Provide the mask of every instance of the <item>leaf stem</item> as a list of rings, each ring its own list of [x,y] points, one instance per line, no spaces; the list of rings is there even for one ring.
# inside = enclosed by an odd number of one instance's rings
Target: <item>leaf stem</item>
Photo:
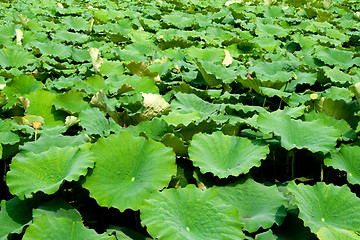
[[[323,182],[324,174],[324,166],[322,162],[321,164],[321,170],[320,177],[320,181]]]
[[[265,107],[266,99],[266,97],[265,97],[263,102],[263,106],[261,107]]]
[[[293,180],[294,178],[294,169],[295,155],[295,151],[293,148],[292,152],[292,156],[291,167],[291,176]]]

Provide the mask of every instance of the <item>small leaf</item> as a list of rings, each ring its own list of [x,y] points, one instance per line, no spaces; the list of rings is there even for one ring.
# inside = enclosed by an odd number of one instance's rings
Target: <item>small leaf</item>
[[[260,141],[252,141],[246,138],[242,138],[224,135],[222,132],[218,131],[213,133],[212,135],[200,133],[194,136],[189,149],[189,158],[193,161],[194,165],[199,167],[202,173],[210,172],[221,178],[225,178],[231,176],[237,176],[248,173],[250,169],[255,166],[260,166],[261,160],[265,159],[269,151],[268,146]]]
[[[97,234],[95,230],[86,228],[81,221],[74,221],[71,219],[63,217],[58,218],[47,214],[45,214],[35,219],[33,223],[27,228],[23,237],[24,240],[43,239],[75,239],[102,240],[116,240],[115,236],[109,236],[106,234]]]
[[[333,168],[341,170],[345,172],[346,170],[348,182],[354,184],[359,184],[360,186],[360,147],[358,146],[354,146],[342,145],[339,151],[335,153],[332,153],[330,157],[326,158],[324,161],[325,165],[335,167]]]

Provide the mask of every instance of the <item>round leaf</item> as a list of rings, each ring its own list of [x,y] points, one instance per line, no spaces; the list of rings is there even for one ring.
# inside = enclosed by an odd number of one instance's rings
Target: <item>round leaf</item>
[[[288,150],[295,148],[299,149],[306,148],[313,152],[317,152],[320,151],[325,153],[331,150],[335,150],[337,139],[341,137],[341,132],[337,129],[324,125],[321,120],[316,120],[309,122],[298,120],[294,120],[287,116],[278,117],[274,115],[261,113],[258,118],[257,121],[261,131],[265,133],[273,132],[276,135],[281,137],[281,145]]]
[[[244,229],[250,233],[255,232],[261,227],[264,229],[270,228],[275,222],[280,226],[286,214],[285,206],[288,204],[288,200],[278,191],[276,186],[267,187],[248,178],[244,183],[232,186],[218,187],[216,188],[221,198],[229,204],[237,207],[241,222],[245,224]]]
[[[239,221],[239,218],[235,207],[224,203],[219,197],[215,189],[208,189],[204,191],[192,185],[190,185],[185,188],[173,189],[169,189],[153,194],[150,199],[145,200],[144,204],[141,208],[141,222],[144,227],[146,225],[148,231],[152,237],[160,239],[168,239],[177,240],[190,239],[194,240],[237,239],[244,239],[244,235],[242,231],[242,225]]]
[[[328,158],[324,160],[325,165],[335,167],[333,168],[337,169],[348,172],[347,173],[347,178],[350,183],[355,184],[360,184],[360,147],[358,146],[353,146],[343,145],[339,151],[335,153],[334,153]]]
[[[221,178],[225,178],[231,175],[236,176],[249,172],[250,168],[260,165],[260,160],[265,159],[269,151],[268,146],[259,141],[252,141],[246,138],[241,138],[234,136],[229,136],[225,135],[221,132],[214,132],[212,135],[200,133],[194,136],[189,149],[189,155],[195,166],[198,166],[203,173],[210,172]]]
[[[135,210],[139,209],[144,199],[150,195],[153,191],[159,190],[167,186],[170,181],[172,175],[176,175],[175,156],[171,149],[166,147],[162,144],[151,140],[147,140],[141,137],[136,137],[128,132],[121,132],[117,135],[112,135],[107,138],[101,138],[92,147],[92,151],[97,158],[96,166],[91,175],[87,177],[84,187],[90,191],[90,196],[96,199],[99,205],[107,207],[114,207],[122,211],[128,208]]]
[[[27,228],[25,233],[23,237],[24,240],[43,239],[77,239],[98,240],[107,239],[116,240],[115,236],[109,236],[105,234],[97,234],[95,230],[86,228],[81,221],[74,221],[71,219],[62,217],[60,219],[50,215],[45,214],[34,220],[34,223]]]
[[[18,198],[31,197],[31,193],[41,191],[47,194],[52,194],[57,191],[64,180],[70,181],[77,180],[88,172],[86,170],[94,165],[94,158],[90,152],[85,151],[69,146],[64,148],[60,148],[52,146],[49,150],[38,154],[31,152],[13,158],[10,168],[11,169],[6,176],[6,181],[11,193],[20,197]]]
[[[288,191],[295,196],[293,203],[298,206],[300,212],[298,217],[304,221],[304,225],[309,227],[313,233],[317,233],[322,226],[330,226],[338,228],[356,231],[360,232],[360,199],[345,185],[341,187],[332,185],[327,185],[323,182],[319,182],[313,186],[301,184],[297,185],[292,181],[287,187]]]
[[[321,240],[358,240],[360,239],[360,235],[356,234],[355,232],[343,229],[335,228],[331,226],[324,226],[326,227],[321,227],[317,233],[317,237]]]

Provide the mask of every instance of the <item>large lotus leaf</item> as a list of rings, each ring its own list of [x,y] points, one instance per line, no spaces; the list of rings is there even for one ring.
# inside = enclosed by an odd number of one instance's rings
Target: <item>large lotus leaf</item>
[[[46,202],[42,204],[35,209],[33,209],[33,219],[35,219],[45,214],[47,215],[51,215],[58,218],[63,217],[72,219],[74,221],[82,221],[82,218],[79,212],[65,200],[61,198],[56,198],[48,202]]]
[[[205,61],[210,62],[214,62],[221,63],[225,56],[225,52],[222,49],[218,48],[208,47],[203,49],[201,48],[191,47],[186,50],[186,55],[187,55],[191,58]]]
[[[313,233],[317,233],[321,227],[328,226],[360,232],[360,199],[353,193],[350,190],[346,185],[339,187],[341,186],[328,185],[323,182],[318,182],[313,186],[301,184],[297,185],[293,182],[288,184],[287,188],[290,193],[295,196],[293,203],[298,206],[300,212],[298,217],[304,221],[304,225],[309,227]]]
[[[86,20],[80,17],[74,17],[69,16],[61,18],[61,22],[66,26],[66,29],[71,29],[77,31],[81,31],[89,30],[90,28],[90,21],[86,21]]]
[[[162,16],[163,21],[167,23],[175,26],[181,29],[188,28],[186,27],[190,27],[193,25],[194,21],[193,15],[180,12],[173,12],[169,14]]]
[[[216,189],[219,193],[220,197],[227,203],[237,207],[240,218],[240,221],[245,224],[244,229],[250,233],[255,232],[261,227],[264,229],[270,228],[275,222],[279,225],[281,225],[286,214],[285,208],[289,201],[278,191],[276,186],[267,187],[249,178],[245,182],[234,185],[230,185],[222,187],[216,187]]]
[[[328,98],[335,100],[343,100],[346,102],[351,102],[354,94],[347,88],[338,87],[334,86],[331,86],[331,87],[327,89],[324,91],[322,96]]]
[[[13,104],[18,102],[15,96],[14,97],[15,94],[19,97],[42,88],[43,88],[43,84],[39,81],[36,80],[33,76],[29,75],[21,75],[17,77],[16,77],[6,84],[5,89],[4,87],[3,91],[9,98],[6,107],[11,107]]]
[[[72,136],[54,135],[50,135],[42,134],[40,138],[36,141],[26,142],[24,145],[20,146],[20,151],[17,156],[17,157],[22,156],[26,153],[31,152],[37,154],[47,151],[53,146],[56,147],[63,148],[67,146],[80,146],[90,140],[84,135]]]
[[[30,103],[28,108],[27,109],[27,115],[33,115],[40,116],[44,119],[45,123],[44,126],[47,127],[53,127],[58,125],[62,125],[64,124],[63,120],[65,119],[65,115],[60,111],[54,111],[53,106],[53,100],[55,99],[56,95],[56,94],[50,92],[42,89],[39,89],[39,90],[32,92],[27,95],[27,99],[28,99]]]
[[[36,58],[30,53],[20,48],[2,48],[4,49],[0,49],[0,66],[4,68],[11,67],[20,68],[36,62]]]
[[[316,50],[316,56],[321,60],[327,64],[332,65],[338,66],[342,68],[347,69],[351,67],[354,63],[353,59],[352,61],[353,53],[350,51],[342,50],[326,48],[327,47],[317,47]]]
[[[360,147],[358,146],[354,146],[342,145],[339,151],[335,153],[332,153],[330,157],[325,159],[324,161],[325,165],[334,167],[336,169],[343,170],[341,171],[346,171],[347,175],[347,179],[349,183],[356,184],[360,184]]]
[[[100,206],[111,207],[118,208],[121,212],[128,208],[135,210],[139,209],[144,199],[148,197],[153,192],[161,189],[167,187],[172,175],[176,174],[175,156],[171,149],[166,147],[160,143],[140,137],[136,137],[128,132],[121,132],[116,135],[111,135],[107,138],[100,138],[92,147],[92,151],[95,155],[97,159],[95,167],[92,174],[86,178],[86,182],[82,185],[90,191],[90,196],[96,199]]]
[[[83,100],[83,94],[78,91],[74,90],[70,90],[70,91],[65,92],[56,96],[53,101],[53,103],[57,109],[65,110],[71,114],[80,112],[88,107],[88,103]]]
[[[236,208],[224,202],[220,199],[216,190],[211,188],[203,191],[193,185],[189,185],[185,188],[173,189],[167,189],[161,192],[154,193],[150,198],[146,200],[141,208],[141,222],[143,226],[146,226],[148,231],[152,237],[160,239],[166,239],[181,240],[185,239],[202,240],[206,239],[209,240],[223,239],[222,240],[244,239],[245,237],[241,229],[243,226],[240,221]]]
[[[172,125],[176,127],[180,125],[188,126],[191,123],[196,121],[201,120],[200,114],[196,111],[191,112],[187,113],[182,113],[177,110],[173,110],[167,115],[165,115],[161,116],[162,119],[166,121],[169,125]]]
[[[288,150],[295,148],[300,149],[304,148],[308,149],[313,152],[317,152],[320,151],[325,153],[331,150],[335,150],[337,139],[341,137],[341,131],[332,127],[327,126],[323,124],[321,120],[308,121],[294,120],[289,116],[285,115],[281,117],[277,117],[270,114],[261,113],[257,119],[258,126],[263,133],[268,133],[272,132],[276,135],[281,137],[281,145]]]
[[[11,193],[18,196],[19,198],[30,197],[36,192],[41,191],[47,194],[52,194],[56,192],[64,181],[77,181],[82,176],[86,174],[89,168],[93,167],[95,159],[90,152],[70,146],[63,148],[51,146],[49,150],[38,154],[31,152],[25,154],[17,157],[14,157],[10,166],[10,170],[7,174],[6,178],[6,182]]]
[[[289,34],[289,30],[285,29],[278,25],[270,24],[263,24],[259,22],[256,24],[256,28],[255,33],[259,36],[273,36],[284,37],[288,35]]]
[[[237,176],[241,174],[246,174],[253,166],[260,166],[260,161],[266,158],[267,154],[269,153],[269,149],[267,145],[257,140],[256,141],[252,141],[246,138],[241,138],[234,136],[230,136],[224,135],[220,130],[210,135],[200,133],[194,136],[189,149],[189,158],[193,161],[194,165],[199,167],[202,173],[211,172],[216,176],[223,178],[230,176]]]
[[[32,205],[29,200],[25,200],[21,201],[17,196],[8,201],[2,200],[1,203],[0,220],[1,224],[0,233],[0,240],[6,240],[8,234],[13,233],[21,233],[23,227],[31,220],[32,216]]]
[[[159,90],[155,83],[152,79],[145,77],[140,77],[135,75],[131,76],[125,75],[113,75],[106,79],[106,83],[111,85],[114,89],[118,89],[116,91],[120,92],[121,91],[117,91],[125,84],[127,84],[131,86],[136,93],[144,92],[148,93],[159,94]]]
[[[10,130],[2,130],[4,131],[0,131],[0,143],[4,144],[8,144],[12,145],[15,144],[20,141],[20,139],[19,135]]]
[[[135,126],[131,126],[127,127],[126,131],[132,132],[135,135],[144,135],[148,138],[153,140],[160,141],[166,133],[170,133],[173,132],[172,128],[168,126],[168,125],[165,121],[158,118],[155,118],[150,121],[145,121]]]
[[[47,55],[51,56],[58,57],[61,59],[65,59],[70,57],[72,53],[72,48],[68,46],[62,45],[64,44],[59,44],[52,41],[41,43],[43,42],[33,42],[32,45],[40,50],[41,53]]]
[[[354,232],[355,231],[350,231],[345,229],[341,229],[330,226],[323,226],[325,227],[321,227],[317,233],[317,238],[318,236],[319,240],[358,240],[360,239],[360,235]]]
[[[98,240],[116,240],[115,236],[109,236],[106,234],[97,234],[95,230],[86,228],[81,221],[74,221],[71,219],[62,217],[58,218],[51,215],[45,214],[35,219],[33,223],[27,228],[23,237],[24,240],[44,239],[65,240],[75,240],[79,239]]]
[[[336,119],[343,119],[347,121],[351,127],[356,128],[358,121],[359,120],[354,117],[354,113],[360,110],[359,106],[354,102],[346,102],[343,100],[335,100],[323,97],[321,98],[316,100],[314,104],[314,109],[318,112],[324,112],[328,115],[333,117]]]
[[[110,124],[109,120],[105,117],[103,112],[96,108],[89,108],[80,112],[79,117],[80,121],[79,125],[83,127],[86,131],[86,133],[92,135],[92,134],[96,134],[101,136],[105,136],[109,134],[110,132]]]
[[[59,31],[52,35],[52,38],[54,41],[67,42],[74,44],[80,44],[84,43],[89,40],[90,37],[84,34],[71,32],[67,31]]]
[[[262,48],[269,52],[275,52],[273,51],[282,45],[281,41],[277,40],[274,37],[267,35],[263,36],[257,37],[252,41],[255,43],[256,43]]]
[[[101,74],[106,76],[108,77],[113,76],[120,75],[124,72],[124,68],[123,63],[119,61],[115,61],[103,60],[103,62],[100,67],[99,69]]]
[[[350,83],[352,83],[352,79],[351,75],[349,75],[341,71],[339,68],[335,67],[332,69],[325,70],[325,73],[327,77],[329,77],[332,82],[343,84]]]
[[[353,140],[355,139],[357,135],[356,133],[344,119],[339,120],[327,115],[323,112],[319,113],[314,112],[316,111],[312,111],[309,113],[304,115],[306,121],[321,120],[323,124],[330,127],[332,126],[342,132],[342,138],[345,140],[349,140],[349,139]]]
[[[204,68],[204,65],[208,67],[209,67],[210,64],[206,64],[206,62],[196,62],[196,64],[204,79],[208,86],[212,87],[215,86],[221,85],[222,83],[221,79],[217,78],[217,76],[207,71],[208,70]],[[225,66],[221,66],[224,68],[221,70],[225,70],[226,67]],[[215,66],[214,64],[213,66]]]
[[[181,113],[191,113],[195,112],[195,111],[199,113],[201,117],[205,117],[214,114],[223,109],[223,106],[219,104],[212,104],[208,102],[203,100],[194,94],[188,94],[180,93],[180,92],[175,95],[176,99],[171,102],[171,107],[172,109],[176,109]]]

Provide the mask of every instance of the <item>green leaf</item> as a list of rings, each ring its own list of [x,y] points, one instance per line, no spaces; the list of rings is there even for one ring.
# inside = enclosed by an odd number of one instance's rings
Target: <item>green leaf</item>
[[[281,225],[286,215],[285,207],[288,205],[288,200],[278,191],[276,186],[267,187],[249,178],[244,182],[240,182],[234,185],[229,185],[222,187],[216,187],[216,189],[223,200],[230,205],[236,206],[240,218],[240,222],[244,223],[244,229],[250,233],[255,232],[260,228],[267,229],[271,227],[275,222],[279,225]]]
[[[323,112],[319,113],[315,113],[315,111],[311,111],[309,114],[305,114],[305,121],[321,120],[325,126],[333,127],[341,131],[342,133],[342,138],[346,141],[355,139],[357,134],[356,133],[344,119],[338,120],[333,117],[327,115]]]
[[[0,221],[2,225],[0,229],[0,239],[3,240],[7,239],[8,234],[13,233],[21,233],[23,227],[29,223],[32,217],[32,203],[28,200],[20,200],[17,196],[8,201],[2,200],[1,202]]]
[[[51,215],[45,214],[35,219],[33,223],[27,228],[23,237],[24,240],[43,239],[70,239],[68,240],[77,239],[100,240],[104,239],[109,240],[116,240],[115,236],[109,236],[106,234],[97,234],[95,230],[86,228],[81,221],[73,221],[72,219],[61,217],[62,218],[57,218]]]
[[[64,124],[65,115],[62,112],[53,110],[53,100],[55,99],[56,95],[56,94],[50,92],[42,89],[40,89],[33,92],[31,92],[27,95],[27,99],[28,99],[30,103],[29,106],[26,111],[27,115],[32,115],[41,116],[44,120],[45,122],[44,127],[53,127]]]
[[[12,194],[16,195],[21,199],[25,197],[31,197],[33,193],[41,191],[47,194],[52,194],[56,192],[64,181],[77,181],[79,178],[87,173],[88,168],[93,167],[95,160],[91,153],[74,147],[69,146],[64,148],[60,148],[51,146],[48,151],[37,153],[29,152],[21,156],[13,158],[10,168],[11,170],[7,173],[6,182]]]
[[[194,20],[193,15],[180,12],[172,12],[172,13],[162,16],[162,18],[164,22],[175,26],[181,29],[187,28],[192,26],[194,22]]]
[[[257,234],[255,238],[257,240],[274,240],[279,239],[275,236],[274,236],[272,231],[271,229],[269,230],[268,231]]]
[[[217,104],[212,104],[208,102],[203,100],[197,96],[193,94],[190,94],[178,93],[175,95],[176,99],[172,101],[171,106],[172,109],[175,109],[179,111],[177,112],[184,113],[189,113],[198,112],[201,117],[206,117],[210,115],[215,114],[224,107],[221,106],[223,105]]]
[[[145,200],[140,212],[142,225],[147,227],[148,231],[152,237],[160,239],[171,239],[176,240],[191,239],[195,240],[214,239],[226,239],[230,240],[237,239],[244,239],[245,237],[241,230],[243,226],[240,221],[235,207],[224,203],[218,196],[216,189],[207,189],[204,191],[189,184],[186,188],[172,189],[166,189],[161,192],[154,193],[149,199]]]
[[[325,227],[321,227],[317,233],[317,238],[318,236],[319,240],[358,240],[360,239],[360,235],[354,232],[355,231],[351,231],[344,229],[342,229],[330,226],[323,226]]]
[[[77,31],[81,31],[89,30],[90,28],[90,21],[87,21],[81,17],[77,17],[68,16],[61,18],[61,22],[67,27],[64,28],[69,29],[71,29]]]
[[[340,150],[335,153],[332,153],[330,157],[329,157],[324,160],[325,165],[330,166],[331,166],[336,169],[338,169],[342,171],[346,171],[347,175],[347,180],[352,184],[360,184],[360,147],[358,146],[354,146],[342,145],[340,149]]]
[[[70,57],[72,53],[72,48],[68,46],[62,45],[64,44],[59,44],[52,41],[48,41],[43,43],[41,42],[32,42],[32,45],[38,49],[39,49],[41,53],[47,55],[55,57],[58,57],[63,60]]]
[[[151,140],[147,140],[141,137],[134,137],[130,132],[121,132],[116,135],[111,135],[107,138],[101,138],[90,148],[97,158],[95,167],[92,174],[88,176],[83,186],[90,191],[90,196],[94,198],[100,206],[111,207],[118,208],[121,212],[128,208],[135,210],[139,209],[144,199],[148,198],[151,193],[167,186],[172,176],[176,174],[175,156],[171,149],[166,147],[162,144]]]
[[[61,198],[56,198],[48,202],[46,202],[42,204],[35,209],[33,209],[33,219],[35,219],[43,215],[50,215],[58,218],[62,217],[71,219],[74,221],[82,221],[82,218],[79,212],[73,207],[65,200]]]
[[[316,56],[321,60],[327,64],[332,65],[338,66],[342,68],[347,69],[351,67],[354,63],[352,59],[353,55],[353,53],[349,51],[343,50],[333,49],[322,47],[318,47],[314,49],[316,50]]]
[[[54,106],[55,104],[56,109],[60,109],[68,112],[71,114],[80,112],[88,107],[88,103],[83,100],[83,94],[78,91],[72,90],[65,92],[56,96],[53,101]]]
[[[285,29],[278,25],[274,24],[263,24],[259,22],[256,23],[256,28],[255,33],[259,36],[273,36],[284,37],[288,35],[289,34],[289,30]]]
[[[173,126],[177,127],[181,125],[187,126],[191,123],[196,121],[201,120],[200,114],[196,111],[191,112],[187,113],[181,113],[177,110],[173,110],[167,115],[165,115],[161,116],[162,119],[166,121],[169,125],[173,125]]]
[[[20,96],[24,96],[24,95],[37,90],[43,88],[43,84],[35,79],[33,76],[29,75],[21,75],[16,77],[6,84],[6,85],[3,91],[9,98],[8,102],[6,106],[7,107],[11,107],[13,104],[18,102],[15,96],[14,95]]]
[[[313,233],[317,233],[321,227],[328,226],[336,227],[337,228],[351,230],[359,232],[360,230],[360,199],[353,193],[350,190],[346,185],[342,186],[327,185],[323,182],[318,182],[313,186],[301,184],[297,185],[293,182],[290,182],[287,187],[288,191],[295,196],[293,203],[300,209],[299,218],[304,221],[304,225],[309,227]]]
[[[118,61],[114,61],[104,60],[99,69],[100,73],[105,76],[109,77],[112,76],[121,75],[124,71],[124,67],[122,62]]]
[[[96,108],[89,108],[80,112],[79,117],[80,121],[79,125],[83,127],[86,131],[86,133],[90,135],[95,134],[102,136],[106,136],[110,134],[110,123],[107,118],[106,119],[103,113],[103,112]]]
[[[194,136],[189,149],[189,158],[193,161],[194,165],[199,167],[202,173],[211,172],[216,176],[223,178],[231,176],[236,176],[248,173],[251,167],[260,166],[260,161],[266,158],[266,157],[269,152],[268,146],[260,141],[252,141],[246,138],[242,138],[224,135],[221,131],[212,133],[212,135],[200,133]]]
[[[153,120],[147,121],[141,122],[141,123],[135,126],[131,126],[127,127],[126,131],[132,132],[135,136],[141,135],[145,135],[148,138],[156,141],[160,141],[166,133],[170,133],[173,131],[171,127],[169,127],[167,123],[165,121],[158,118],[151,119]]]
[[[6,48],[0,49],[0,66],[4,68],[11,67],[19,68],[22,67],[35,63],[36,61],[35,57],[30,53],[19,47],[15,47],[17,48]]]
[[[334,67],[333,69],[325,70],[325,74],[330,78],[332,82],[343,84],[350,83],[352,83],[352,79],[350,75],[346,74],[339,69],[340,68]]]
[[[279,118],[273,115],[261,113],[257,119],[258,127],[259,125],[261,132],[268,133],[272,132],[276,135],[281,137],[281,144],[285,149],[290,150],[294,148],[300,149],[304,148],[309,150],[312,152],[316,152],[320,151],[326,153],[332,150],[335,150],[337,139],[341,137],[341,132],[337,129],[324,125],[321,120],[315,120],[310,122],[298,120],[291,119],[290,116],[283,116]]]

